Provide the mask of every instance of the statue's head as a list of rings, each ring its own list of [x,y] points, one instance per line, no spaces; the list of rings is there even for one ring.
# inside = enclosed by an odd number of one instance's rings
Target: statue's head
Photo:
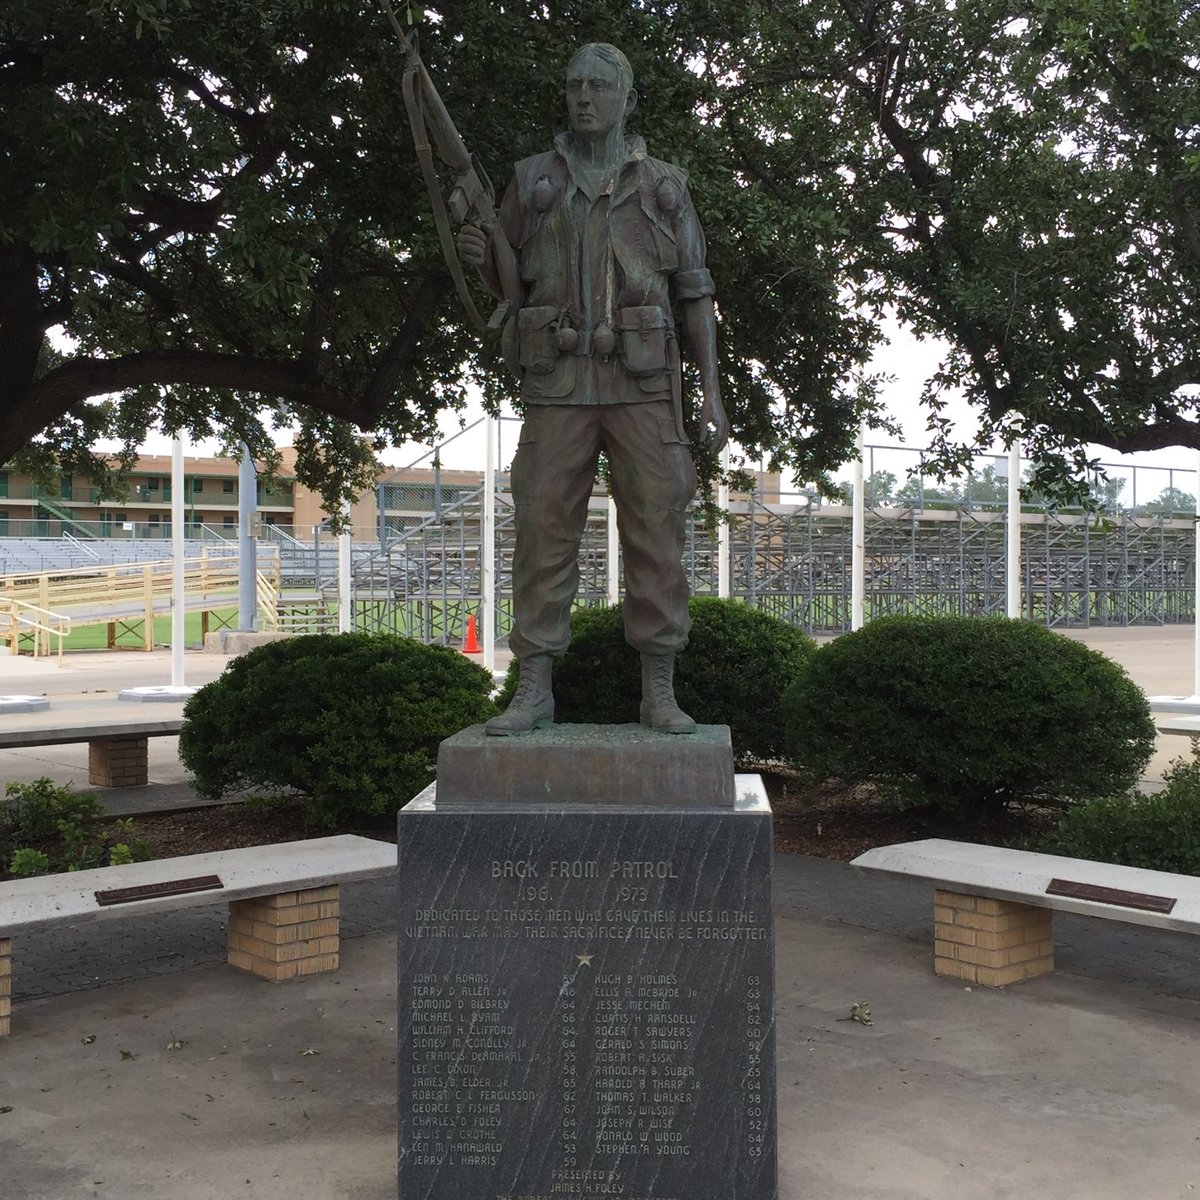
[[[566,100],[572,129],[578,136],[590,139],[605,138],[623,126],[625,119],[636,105],[637,93],[633,86],[633,71],[626,56],[616,47],[606,43],[589,43],[580,47],[571,58],[566,75]]]

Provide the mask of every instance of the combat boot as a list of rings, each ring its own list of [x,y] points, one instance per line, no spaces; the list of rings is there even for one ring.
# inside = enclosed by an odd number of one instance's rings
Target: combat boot
[[[640,709],[640,722],[654,730],[673,734],[689,734],[696,731],[696,722],[679,708],[673,692],[673,680],[674,654],[653,654],[641,653],[642,697]]]
[[[487,734],[500,736],[523,733],[553,724],[554,706],[551,683],[552,671],[552,656],[538,653],[519,660],[519,675],[516,690],[505,711],[487,722],[485,728]]]

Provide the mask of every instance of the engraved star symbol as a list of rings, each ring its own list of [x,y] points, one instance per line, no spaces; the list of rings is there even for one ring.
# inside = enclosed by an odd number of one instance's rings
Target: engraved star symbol
[[[592,966],[593,954],[589,952],[576,955],[580,966]]]

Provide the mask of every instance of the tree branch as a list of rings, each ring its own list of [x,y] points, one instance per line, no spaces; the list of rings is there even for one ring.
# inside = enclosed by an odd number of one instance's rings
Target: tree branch
[[[113,359],[76,358],[56,368],[10,399],[0,431],[0,463],[77,405],[94,396],[123,391],[137,386],[183,384],[258,393],[269,401],[284,400],[308,406],[338,418],[369,427],[368,414],[355,396],[325,382],[314,372],[305,372],[295,363],[234,355],[187,350],[165,350],[137,353]]]

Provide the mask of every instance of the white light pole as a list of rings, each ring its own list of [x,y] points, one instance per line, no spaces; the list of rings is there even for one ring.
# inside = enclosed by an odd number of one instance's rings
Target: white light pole
[[[721,516],[718,528],[718,561],[717,584],[719,598],[728,599],[731,595],[730,528],[728,521],[729,502],[729,488],[726,479],[729,468],[729,449],[728,444],[721,451],[721,466],[722,478],[718,488],[717,501]]]
[[[1195,509],[1196,514],[1195,531],[1196,544],[1194,598],[1194,671],[1192,699],[1200,703],[1200,452],[1197,456],[1196,502]]]
[[[342,503],[341,512],[345,524],[338,538],[338,570],[337,583],[338,605],[338,632],[350,632],[353,626],[351,575],[352,553],[352,535],[349,523],[352,511],[352,502],[345,498]]]
[[[1006,561],[1006,583],[1007,587],[1006,612],[1009,618],[1015,619],[1021,617],[1021,555],[1020,492],[1020,445],[1015,441],[1009,450],[1007,498]]]
[[[180,688],[184,687],[184,650],[186,597],[184,519],[184,446],[182,433],[177,432],[173,440],[172,459],[172,500],[171,505],[173,573],[172,580],[171,686]]]
[[[499,423],[490,413],[485,419],[486,443],[481,540],[481,607],[483,620],[482,641],[481,645],[483,665],[489,672],[494,672],[496,647],[495,628],[496,601],[495,596],[496,512],[496,470]]]
[[[851,630],[862,629],[865,619],[865,497],[864,474],[865,428],[860,424],[857,440],[857,456],[853,465],[851,592]]]
[[[171,480],[171,531],[172,553],[171,616],[171,684],[166,686],[142,686],[123,690],[118,693],[118,700],[138,702],[179,702],[185,700],[199,689],[184,684],[184,650],[186,603],[184,520],[184,445],[182,433],[176,433],[173,442]]]
[[[619,601],[619,535],[616,504],[610,493],[606,500],[607,570],[607,598],[609,606],[615,606]]]

